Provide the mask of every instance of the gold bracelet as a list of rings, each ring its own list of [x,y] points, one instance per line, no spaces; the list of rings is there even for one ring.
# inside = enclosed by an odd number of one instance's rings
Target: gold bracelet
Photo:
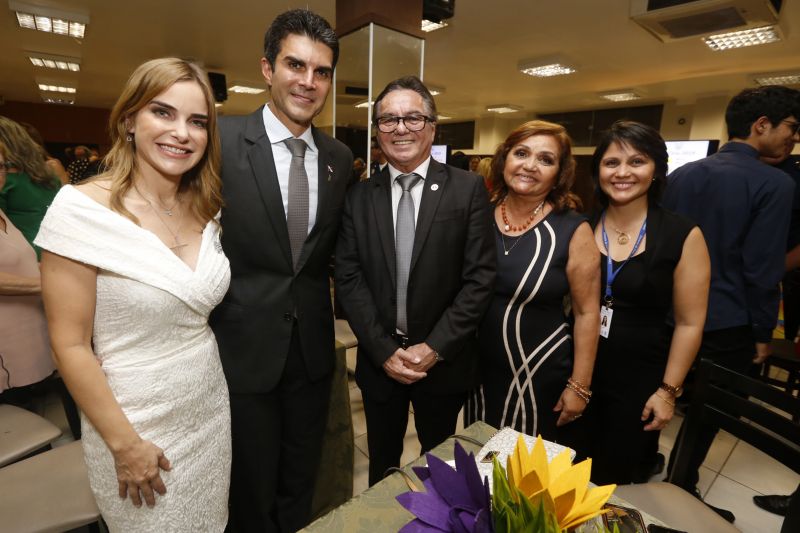
[[[573,389],[579,391],[588,397],[591,397],[592,393],[591,390],[586,387],[578,381],[572,378],[568,378],[568,384],[570,384],[576,389]]]
[[[590,399],[590,397],[582,392],[583,391],[578,390],[577,387],[570,382],[568,380],[566,387],[567,388],[571,390],[580,398],[587,404],[589,403]]]
[[[675,403],[672,401],[666,398],[657,392],[654,394],[659,397],[663,401],[673,407],[675,406]]]

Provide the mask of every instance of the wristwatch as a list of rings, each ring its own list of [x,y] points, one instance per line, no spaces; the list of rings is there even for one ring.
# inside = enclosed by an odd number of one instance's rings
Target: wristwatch
[[[439,352],[434,350],[433,352],[435,357],[436,362],[442,362],[446,360],[438,353]]]
[[[683,389],[681,385],[677,386],[673,386],[666,383],[662,382],[659,388],[664,390],[676,398],[680,397],[683,393]]]

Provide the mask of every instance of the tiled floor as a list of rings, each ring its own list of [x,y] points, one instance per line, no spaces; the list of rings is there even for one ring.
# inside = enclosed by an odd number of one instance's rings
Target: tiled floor
[[[720,432],[712,447],[702,468],[698,488],[709,503],[733,511],[737,517],[735,525],[742,531],[748,533],[778,533],[783,519],[759,509],[752,502],[752,496],[759,494],[788,494],[794,491],[800,482],[800,476],[758,450],[724,432]],[[361,394],[352,377],[350,383],[350,397],[355,439],[354,476],[354,495],[368,488],[368,466],[367,433]],[[65,434],[55,444],[56,446],[72,441],[59,396],[50,394],[36,399],[35,410],[59,426]],[[420,448],[413,422],[414,413],[410,413],[402,460],[404,465],[419,455]],[[681,420],[677,416],[662,433],[659,450],[667,457],[672,448]]]
[[[709,503],[732,511],[736,516],[735,526],[745,533],[778,533],[783,519],[760,509],[752,503],[752,496],[759,494],[791,494],[800,482],[800,476],[763,453],[725,432],[720,432],[713,444],[701,470],[698,488]],[[353,379],[350,380],[350,396],[356,447],[355,456],[354,495],[368,488],[368,458],[366,426],[361,395]],[[419,455],[420,447],[413,424],[413,412],[409,418],[403,457],[403,465]],[[676,417],[662,433],[660,441],[660,451],[668,458],[676,437],[682,418]],[[663,479],[661,475],[653,478],[654,481]]]

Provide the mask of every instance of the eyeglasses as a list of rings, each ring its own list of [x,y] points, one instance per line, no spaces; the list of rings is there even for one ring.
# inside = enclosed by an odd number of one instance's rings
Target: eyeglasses
[[[800,131],[800,121],[799,121],[782,120],[781,122],[785,123],[790,126],[789,127],[792,132],[793,135],[797,135]]]
[[[412,132],[420,131],[424,128],[427,122],[436,122],[433,118],[422,115],[410,115],[401,117],[391,116],[385,116],[377,118],[375,122],[379,130],[384,133],[391,133],[396,129],[401,121],[402,121],[406,129]]]

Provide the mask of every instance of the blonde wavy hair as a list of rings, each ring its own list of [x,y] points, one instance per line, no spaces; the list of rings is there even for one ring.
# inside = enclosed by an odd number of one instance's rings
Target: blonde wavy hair
[[[110,208],[137,223],[138,219],[124,207],[123,198],[133,185],[133,174],[136,170],[136,143],[127,141],[128,131],[133,116],[157,96],[179,81],[194,81],[200,86],[208,107],[207,135],[208,141],[206,150],[198,164],[183,175],[179,188],[179,193],[188,193],[190,200],[190,210],[203,224],[212,219],[222,207],[221,181],[219,176],[220,160],[220,147],[217,131],[217,122],[213,95],[206,72],[194,63],[177,58],[160,58],[143,63],[131,75],[111,112],[109,123],[109,131],[112,147],[103,161],[107,170],[97,179],[111,179]]]

